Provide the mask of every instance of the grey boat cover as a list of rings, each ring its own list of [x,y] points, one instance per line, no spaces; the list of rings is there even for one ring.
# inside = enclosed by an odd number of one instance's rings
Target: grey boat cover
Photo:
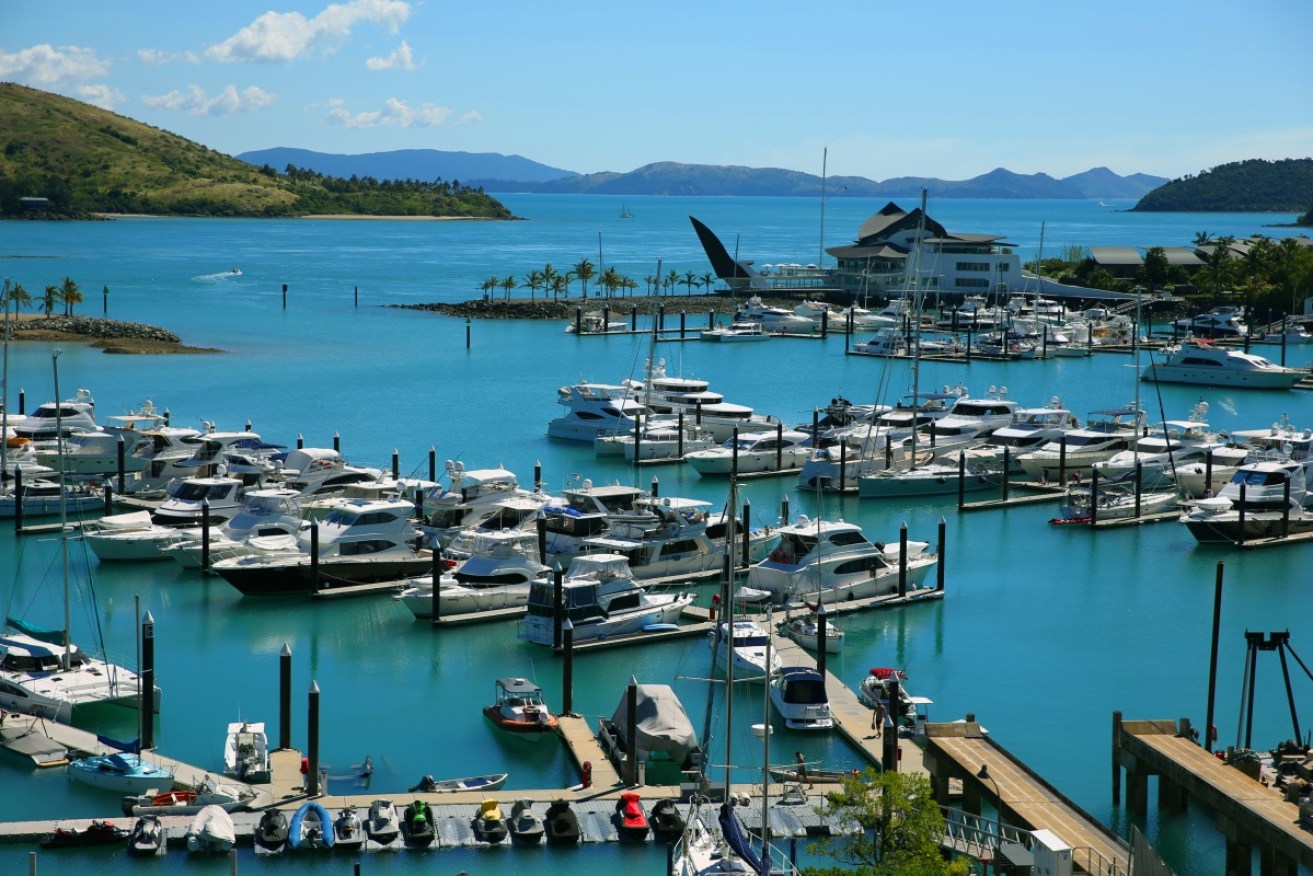
[[[669,685],[659,684],[638,684],[637,690],[636,726],[639,752],[669,752],[673,760],[681,761],[698,745],[696,734],[683,706]],[[628,715],[626,690],[612,719],[620,737],[625,740],[628,750],[627,729]]]

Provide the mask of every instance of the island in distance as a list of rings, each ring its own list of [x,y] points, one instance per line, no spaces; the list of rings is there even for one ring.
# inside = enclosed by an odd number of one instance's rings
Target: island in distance
[[[535,162],[518,155],[415,149],[347,155],[279,147],[241,153],[235,157],[252,164],[280,169],[290,165],[344,178],[353,176],[381,179],[456,180],[491,193],[526,192],[565,194],[816,197],[822,187],[821,176],[783,169],[657,162],[626,173],[609,172],[581,174]],[[854,176],[833,176],[824,181],[828,191],[843,197],[915,198],[925,186],[939,197],[960,198],[1059,199],[1137,199],[1167,182],[1167,178],[1138,173],[1123,177],[1103,167],[1059,179],[1042,173],[1025,175],[999,168],[969,180],[953,181],[922,177],[903,177],[880,181]]]

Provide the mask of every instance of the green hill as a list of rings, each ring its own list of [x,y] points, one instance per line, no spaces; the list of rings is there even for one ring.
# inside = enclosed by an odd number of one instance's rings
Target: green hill
[[[1212,170],[1170,181],[1145,195],[1132,210],[1141,212],[1155,211],[1172,212],[1304,212],[1313,204],[1313,158],[1274,160],[1255,159],[1221,165]]]
[[[308,171],[281,173],[275,168],[254,166],[178,136],[79,101],[11,83],[0,83],[0,217],[29,216],[44,218],[84,217],[97,213],[270,217],[326,214],[448,216],[506,219],[513,217],[503,205],[483,191],[451,182],[343,180]],[[46,198],[44,208],[23,205],[21,198]]]

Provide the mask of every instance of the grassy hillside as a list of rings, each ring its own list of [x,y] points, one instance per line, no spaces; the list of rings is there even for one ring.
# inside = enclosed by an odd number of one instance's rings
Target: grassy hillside
[[[1313,201],[1313,158],[1274,160],[1255,159],[1220,165],[1212,170],[1174,180],[1146,194],[1135,207],[1134,211],[1226,212],[1298,212],[1306,210]]]
[[[282,168],[259,168],[175,135],[85,103],[11,83],[0,83],[0,216],[35,215],[52,218],[85,216],[99,212],[221,216],[292,216],[320,213],[371,215],[436,215],[507,219],[512,216],[502,204],[479,190],[443,182],[340,180],[311,173],[281,174]],[[50,209],[35,214],[20,205],[20,197],[47,197]]]

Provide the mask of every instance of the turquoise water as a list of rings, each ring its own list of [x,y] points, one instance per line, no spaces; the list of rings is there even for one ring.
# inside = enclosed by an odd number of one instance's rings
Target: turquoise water
[[[646,484],[657,475],[662,492],[724,502],[726,485],[674,468],[631,470],[543,436],[558,386],[584,378],[609,382],[638,372],[649,350],[645,339],[567,337],[562,323],[474,322],[467,350],[465,321],[377,305],[477,297],[480,279],[600,258],[639,279],[658,270],[709,271],[685,217],[693,213],[757,262],[813,261],[819,244],[818,205],[790,199],[625,199],[637,218],[620,221],[618,199],[516,195],[505,199],[524,223],[168,220],[0,224],[0,272],[35,291],[72,275],[88,298],[80,311],[98,314],[108,285],[110,317],[159,324],[222,356],[117,357],[69,343],[60,358],[61,392],[91,388],[102,418],[152,399],[179,423],[241,428],[248,418],[266,440],[328,447],[336,431],[350,460],[384,467],[397,449],[404,470],[427,475],[427,449],[475,468],[503,464],[527,480],[538,461],[551,488],[580,477]],[[1227,564],[1217,722],[1223,743],[1235,741],[1245,630],[1290,630],[1295,649],[1309,648],[1307,547],[1251,552],[1203,549],[1176,523],[1098,533],[1048,527],[1045,505],[958,516],[950,502],[881,503],[795,493],[788,479],[748,483],[754,519],[774,516],[785,493],[795,512],[840,514],[888,542],[906,521],[910,537],[932,540],[940,517],[947,518],[947,597],[944,602],[844,619],[847,650],[831,667],[855,684],[872,664],[906,666],[915,692],[933,697],[932,719],[951,720],[973,711],[999,740],[1095,816],[1124,829],[1127,815],[1109,803],[1109,717],[1203,719],[1215,565]],[[335,776],[372,754],[375,790],[395,795],[426,772],[445,777],[506,770],[513,788],[565,786],[577,779],[560,749],[529,750],[493,735],[479,714],[498,675],[529,674],[560,703],[560,661],[514,638],[513,625],[434,631],[388,599],[309,605],[302,599],[243,599],[222,580],[201,579],[172,565],[101,566],[73,551],[93,568],[98,612],[75,612],[73,629],[84,642],[98,622],[112,651],[131,660],[137,599],[157,620],[159,681],[165,693],[156,742],[173,757],[218,768],[224,726],[238,717],[277,723],[277,653],[288,642],[294,653],[294,744],[304,745],[305,693],[313,679],[323,691],[323,758]],[[842,356],[842,338],[747,345],[662,344],[670,372],[709,378],[730,399],[797,422],[839,392],[856,401],[875,401],[879,385],[901,394],[911,380],[905,364]],[[1220,234],[1288,233],[1261,225],[1293,217],[1134,215],[1084,202],[941,201],[929,212],[953,230],[1001,233],[1027,253],[1046,222],[1045,248],[1076,244],[1188,244],[1198,230]],[[1129,403],[1137,389],[1128,357],[1101,356],[1041,363],[925,364],[922,386],[965,382],[976,395],[1000,385],[1025,405],[1056,395],[1077,412]],[[589,716],[612,713],[630,676],[674,685],[700,729],[709,663],[706,643],[696,640],[582,656],[576,665],[575,709]],[[60,619],[58,543],[31,537],[19,541],[0,531],[0,567],[8,611],[51,626]],[[0,819],[116,813],[115,798],[3,759]],[[1258,428],[1287,413],[1302,427],[1313,423],[1309,396],[1163,386],[1162,410],[1176,419],[1203,395],[1217,428]],[[1216,872],[1222,847],[1205,818],[1191,813],[1146,825],[1166,857],[1183,874]],[[52,395],[51,345],[21,343],[10,350],[10,402],[23,387],[29,409]],[[365,862],[369,873],[434,867],[508,873],[521,853],[462,851],[425,859],[389,855]],[[620,864],[660,868],[658,850],[609,848],[538,856],[550,873]],[[1275,662],[1261,665],[1255,738],[1273,742],[1291,733]],[[834,198],[826,210],[826,245],[843,242],[882,203]],[[780,731],[778,761],[798,749],[838,767],[857,763],[837,740]],[[736,698],[735,761],[750,763],[761,754],[746,725],[760,720],[761,696],[745,689]],[[75,853],[41,860],[94,862],[108,873],[127,872],[122,857]],[[246,859],[243,870],[328,867]],[[12,869],[28,850],[0,846],[0,864]],[[127,715],[103,731],[129,737],[134,719]],[[1157,420],[1158,398],[1143,384],[1142,401]],[[1313,686],[1297,678],[1296,697],[1305,706]]]

